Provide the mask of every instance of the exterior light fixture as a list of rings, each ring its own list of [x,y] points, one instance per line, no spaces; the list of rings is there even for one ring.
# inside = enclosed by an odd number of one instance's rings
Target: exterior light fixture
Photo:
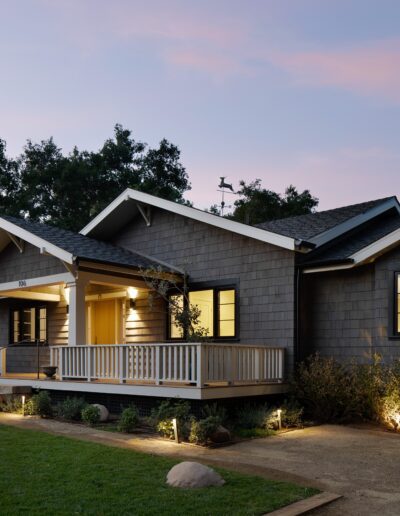
[[[131,310],[134,310],[136,307],[136,300],[131,298],[129,300],[129,306]]]
[[[130,286],[130,287],[127,288],[127,296],[131,299],[136,299],[138,295],[138,290],[135,288]]]
[[[282,427],[282,419],[281,417],[282,411],[283,410],[279,409],[277,411],[278,428],[280,430]]]
[[[22,403],[22,415],[25,416],[25,395],[22,395],[21,399]]]
[[[173,418],[172,421],[173,428],[175,441],[177,443],[179,443],[178,429],[177,426],[177,419],[175,418]]]

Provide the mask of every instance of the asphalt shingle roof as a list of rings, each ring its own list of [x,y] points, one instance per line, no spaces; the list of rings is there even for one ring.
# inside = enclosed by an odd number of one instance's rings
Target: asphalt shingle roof
[[[400,228],[400,217],[398,213],[393,210],[389,213],[371,221],[348,233],[333,243],[328,244],[313,252],[302,256],[300,260],[302,264],[313,265],[321,265],[331,263],[346,261],[355,253],[396,230]]]
[[[160,262],[152,260],[129,250],[70,231],[45,224],[31,221],[15,217],[2,215],[1,218],[10,222],[46,241],[70,253],[77,258],[83,259],[116,265],[147,269],[151,267],[160,267]],[[162,270],[168,270],[166,266],[162,266]]]
[[[379,199],[325,211],[317,212],[310,214],[269,221],[257,225],[257,227],[276,233],[293,238],[304,240],[308,240],[358,215],[360,215],[394,197],[386,197],[388,198]]]

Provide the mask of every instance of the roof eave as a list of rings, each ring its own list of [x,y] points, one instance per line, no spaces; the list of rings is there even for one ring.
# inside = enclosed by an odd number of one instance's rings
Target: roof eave
[[[96,228],[98,229],[106,218],[112,215],[113,211],[124,202],[131,200],[145,204],[187,217],[194,220],[250,238],[281,247],[292,251],[296,251],[296,242],[294,238],[289,237],[237,222],[194,208],[185,205],[170,201],[128,188],[113,201],[88,224],[79,232],[87,237]]]

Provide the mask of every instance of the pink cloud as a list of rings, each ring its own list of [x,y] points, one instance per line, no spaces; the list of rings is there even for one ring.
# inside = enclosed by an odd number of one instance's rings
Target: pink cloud
[[[367,45],[362,47],[338,51],[318,51],[312,52],[274,53],[267,58],[273,64],[290,72],[298,82],[318,86],[330,86],[342,88],[352,92],[370,95],[376,94],[397,102],[400,101],[400,39],[393,39]]]

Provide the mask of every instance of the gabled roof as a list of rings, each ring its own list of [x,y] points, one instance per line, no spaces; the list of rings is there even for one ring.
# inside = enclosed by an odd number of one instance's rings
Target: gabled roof
[[[354,264],[369,259],[396,242],[396,238],[392,238],[400,229],[400,217],[396,210],[391,210],[387,213],[379,217],[360,226],[354,230],[348,233],[341,238],[318,249],[306,255],[300,256],[299,263],[305,267],[319,267],[336,264]],[[383,247],[379,243],[384,244]]]
[[[398,203],[396,197],[385,198],[342,207],[310,214],[292,217],[261,223],[257,227],[294,238],[308,241],[318,243],[317,237],[322,235],[351,221],[355,226],[363,222],[362,218],[369,219],[376,216],[381,212],[385,211],[391,207],[398,207]],[[347,231],[352,228],[348,227],[345,230]]]
[[[145,269],[152,267],[160,267],[160,262],[123,248],[70,231],[45,224],[36,222],[32,222],[25,219],[5,215],[0,218],[0,229],[1,229],[38,247],[44,252],[46,252],[70,264],[74,263],[78,260],[86,260],[94,262]],[[160,269],[171,271],[176,269],[166,267],[165,264]]]
[[[132,220],[139,212],[146,216],[148,225],[152,224],[150,218],[144,212],[144,207],[156,207],[212,226],[287,249],[296,250],[301,243],[292,237],[227,219],[204,211],[128,188],[88,224],[81,231],[81,235],[89,235],[98,238],[111,238],[113,234]]]

